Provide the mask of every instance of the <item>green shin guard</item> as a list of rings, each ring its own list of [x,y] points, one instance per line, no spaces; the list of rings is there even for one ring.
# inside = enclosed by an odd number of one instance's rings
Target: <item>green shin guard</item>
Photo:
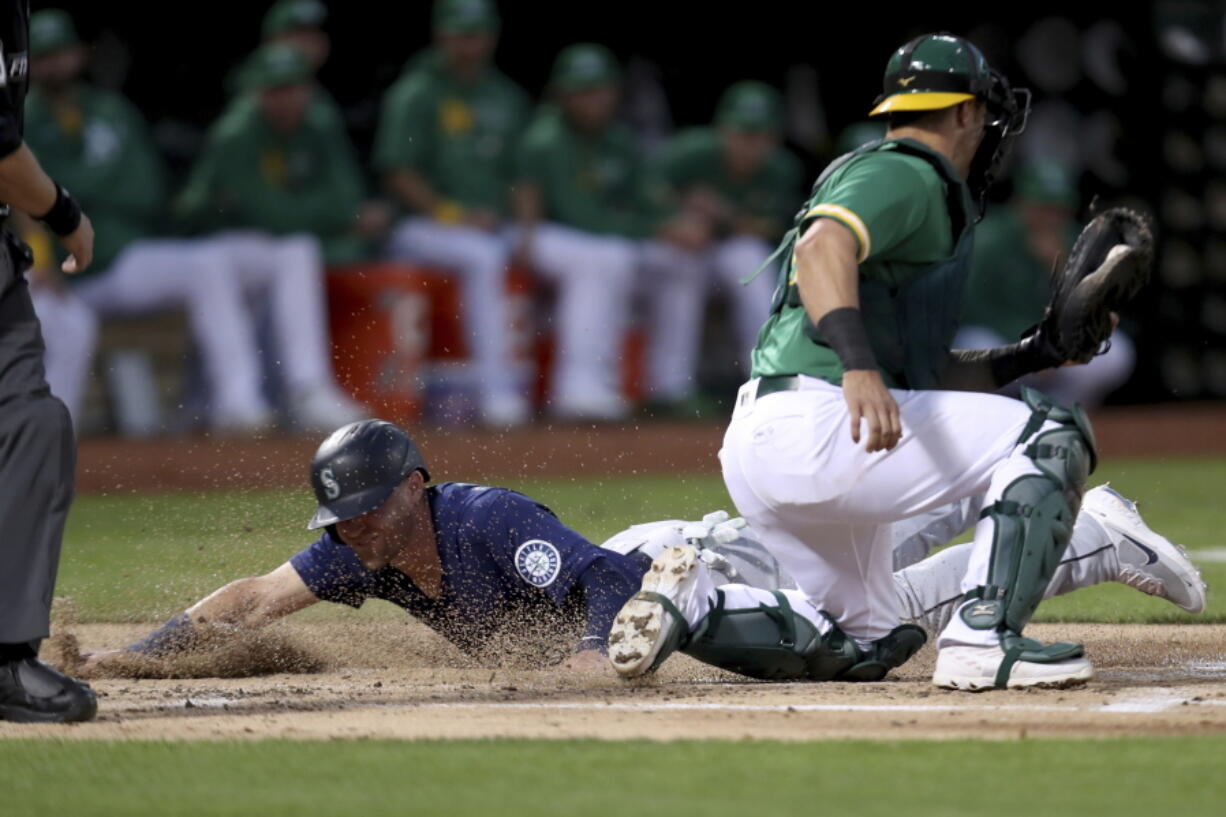
[[[831,621],[831,629],[824,635],[807,619],[793,611],[785,595],[775,590],[778,607],[763,606],[740,610],[725,610],[723,593],[717,590],[717,604],[681,651],[703,662],[736,673],[761,680],[866,681],[880,680],[891,669],[905,663],[923,644],[926,637],[921,629],[913,625],[903,625],[875,643],[872,651],[866,654]]]
[[[1068,544],[1086,480],[1096,465],[1095,442],[1081,408],[1064,409],[1032,389],[1023,389],[1023,398],[1034,412],[1018,443],[1034,438],[1023,450],[1041,473],[1021,477],[1007,485],[999,500],[982,510],[981,518],[992,518],[995,526],[987,583],[966,595],[977,603],[965,605],[960,614],[967,625],[975,629],[1000,631],[1005,655],[996,685],[1004,687],[1010,670],[1016,662],[1053,663],[1082,655],[1081,645],[1062,643],[1046,646],[1020,635],[1042,598]],[[1039,432],[1047,421],[1057,422],[1059,427]]]

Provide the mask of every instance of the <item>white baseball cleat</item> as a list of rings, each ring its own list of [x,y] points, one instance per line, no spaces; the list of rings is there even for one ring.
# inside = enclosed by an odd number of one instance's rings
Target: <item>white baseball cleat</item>
[[[635,678],[652,672],[673,652],[679,648],[688,636],[689,626],[681,612],[698,586],[698,566],[701,558],[693,547],[682,545],[667,548],[655,559],[642,581],[641,590],[624,605],[617,615],[609,635],[609,658],[614,668],[622,677]]]
[[[1147,594],[1168,600],[1188,612],[1195,614],[1203,612],[1206,605],[1207,587],[1198,569],[1189,558],[1185,550],[1152,530],[1142,520],[1135,503],[1103,484],[1085,493],[1081,508],[1104,527],[1117,549],[1120,571],[1116,580]]]
[[[1005,654],[1001,647],[950,646],[939,650],[933,681],[936,686],[952,690],[979,691],[1000,688],[997,679]],[[1062,688],[1082,684],[1094,677],[1092,662],[1082,657],[1047,663],[1040,663],[1020,660],[1013,664],[1004,686],[1010,689],[1031,687],[1046,688]]]

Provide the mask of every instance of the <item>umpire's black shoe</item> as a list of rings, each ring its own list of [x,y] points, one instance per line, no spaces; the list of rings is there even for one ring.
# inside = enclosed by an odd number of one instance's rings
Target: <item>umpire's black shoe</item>
[[[96,697],[88,685],[58,671],[35,658],[28,657],[0,662],[0,721],[35,723],[59,723],[85,721],[93,718],[97,709]]]

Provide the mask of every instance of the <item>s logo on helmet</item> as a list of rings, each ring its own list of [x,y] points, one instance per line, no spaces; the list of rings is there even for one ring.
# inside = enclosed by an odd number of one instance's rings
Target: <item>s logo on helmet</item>
[[[320,480],[324,487],[325,494],[328,500],[335,500],[340,496],[341,488],[333,473],[332,469],[329,467],[323,469],[320,473]]]
[[[529,540],[520,545],[514,556],[514,564],[523,579],[533,586],[541,588],[548,586],[556,579],[560,571],[561,563],[560,555],[555,546],[545,540]]]

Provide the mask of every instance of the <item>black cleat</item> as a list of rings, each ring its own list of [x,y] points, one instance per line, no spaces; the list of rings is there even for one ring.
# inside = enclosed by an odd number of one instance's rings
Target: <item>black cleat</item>
[[[97,708],[95,695],[88,685],[58,671],[35,658],[29,657],[0,662],[0,721],[31,723],[64,723],[90,720],[95,716]]]

